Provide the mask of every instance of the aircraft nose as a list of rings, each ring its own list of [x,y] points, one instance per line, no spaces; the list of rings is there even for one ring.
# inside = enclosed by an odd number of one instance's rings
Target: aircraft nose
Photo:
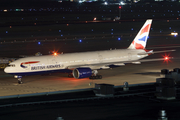
[[[8,73],[8,67],[6,67],[5,69],[4,67],[4,72],[7,73]]]

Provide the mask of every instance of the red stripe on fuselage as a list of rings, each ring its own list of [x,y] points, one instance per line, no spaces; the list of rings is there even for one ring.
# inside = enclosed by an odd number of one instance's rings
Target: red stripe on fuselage
[[[21,65],[24,64],[31,64],[41,62],[39,61],[33,61],[29,62],[25,62],[21,63]]]

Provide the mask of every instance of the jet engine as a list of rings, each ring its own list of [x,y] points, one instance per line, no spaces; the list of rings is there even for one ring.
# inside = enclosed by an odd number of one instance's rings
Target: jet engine
[[[74,78],[78,79],[82,78],[86,78],[91,76],[92,74],[92,70],[89,68],[77,68],[75,69],[74,69],[72,73]]]

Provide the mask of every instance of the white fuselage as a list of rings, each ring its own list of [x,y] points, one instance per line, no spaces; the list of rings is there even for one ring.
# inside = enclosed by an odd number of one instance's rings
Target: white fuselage
[[[47,71],[53,71],[67,69],[82,67],[88,67],[92,69],[98,69],[102,68],[107,65],[110,65],[114,63],[125,63],[128,61],[133,61],[138,60],[147,56],[148,55],[138,55],[138,53],[142,53],[146,51],[145,50],[139,49],[119,49],[115,50],[106,50],[102,51],[86,52],[73,53],[59,54],[57,56],[51,55],[38,56],[23,58],[21,58],[11,63],[10,64],[10,65],[3,70],[7,73],[9,73],[15,75],[21,75],[27,73],[31,73]]]

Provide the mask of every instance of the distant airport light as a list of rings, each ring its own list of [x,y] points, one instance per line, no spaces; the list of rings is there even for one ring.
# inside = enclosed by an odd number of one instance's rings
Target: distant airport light
[[[121,40],[120,36],[118,39],[119,40]]]
[[[61,30],[58,31],[61,32]]]
[[[79,1],[79,3],[82,3],[84,1]]]
[[[120,9],[123,7],[119,6],[119,10]]]
[[[97,19],[98,18],[94,17],[93,21],[96,21]]]
[[[171,35],[177,36],[179,34],[176,32],[171,32]]]
[[[82,40],[79,40],[79,42],[82,42]]]
[[[130,29],[133,30],[133,28]]]
[[[5,12],[7,12],[7,9],[2,10]]]
[[[125,5],[125,3],[123,1],[120,2],[120,5]],[[121,7],[121,6],[120,7]],[[121,9],[121,8],[120,8]]]
[[[41,43],[42,42],[38,42],[39,46]]]
[[[171,27],[168,28],[171,29]]]
[[[5,32],[8,33],[8,31]]]
[[[104,5],[107,5],[109,3],[105,2],[104,1]]]

